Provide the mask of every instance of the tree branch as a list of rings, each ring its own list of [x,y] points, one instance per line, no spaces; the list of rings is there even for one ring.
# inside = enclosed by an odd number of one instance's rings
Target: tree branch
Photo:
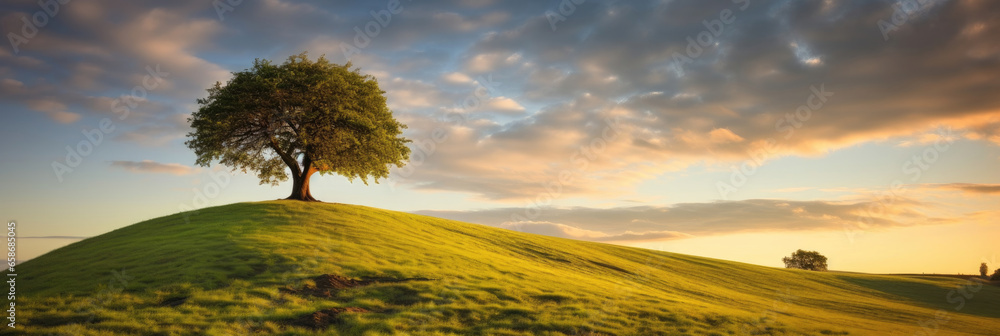
[[[283,161],[291,170],[294,175],[297,176],[301,175],[302,172],[297,161],[290,155],[284,151],[283,152],[274,137],[269,137],[269,146],[280,156]],[[293,151],[295,146],[289,146],[289,152]]]

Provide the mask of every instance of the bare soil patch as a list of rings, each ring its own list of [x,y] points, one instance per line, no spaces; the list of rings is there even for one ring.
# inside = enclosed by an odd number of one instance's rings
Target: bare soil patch
[[[287,324],[307,327],[315,330],[320,329],[324,329],[330,326],[330,325],[340,323],[341,319],[340,315],[345,312],[362,313],[369,312],[366,309],[357,307],[339,307],[335,308],[325,309],[301,316],[287,321]]]

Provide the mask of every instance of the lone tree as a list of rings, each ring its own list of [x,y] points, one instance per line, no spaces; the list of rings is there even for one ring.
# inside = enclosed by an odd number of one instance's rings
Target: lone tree
[[[805,251],[800,249],[790,255],[792,257],[785,257],[781,260],[785,263],[786,268],[792,268],[816,271],[827,271],[827,257],[826,257],[815,251]]]
[[[981,277],[986,278],[989,269],[987,265],[987,263],[983,262],[985,263],[981,263],[980,269]]]
[[[293,182],[293,188],[289,200],[317,201],[310,193],[309,180],[314,173],[335,173],[346,177],[351,181],[358,177],[367,185],[369,176],[375,180],[388,177],[390,164],[401,168],[408,159],[410,151],[404,144],[411,141],[400,136],[406,126],[394,119],[386,104],[386,97],[373,76],[361,74],[358,69],[350,69],[351,63],[340,65],[331,63],[323,57],[312,61],[303,53],[289,57],[284,64],[276,65],[267,60],[256,59],[252,68],[237,73],[224,85],[218,82],[208,90],[208,97],[196,100],[200,108],[188,119],[195,131],[188,134],[189,139],[185,144],[197,154],[196,164],[208,167],[214,160],[233,169],[245,172],[255,171],[261,183],[274,185],[287,180],[290,172]]]

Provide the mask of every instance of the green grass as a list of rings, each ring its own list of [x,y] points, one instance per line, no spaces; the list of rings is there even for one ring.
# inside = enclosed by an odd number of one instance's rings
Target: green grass
[[[254,333],[293,335],[715,335],[867,335],[960,334],[995,334],[1000,328],[1000,287],[962,279],[786,270],[687,255],[533,235],[460,222],[352,205],[273,201],[222,206],[150,220],[69,245],[29,261],[19,266],[19,331],[40,335],[161,335],[184,334],[239,335]],[[331,298],[304,297],[278,291],[282,287],[299,288],[321,273],[356,277],[426,277],[434,280],[375,284],[339,291]],[[320,331],[285,325],[282,321],[332,307],[362,307],[371,312],[344,314],[340,323]]]

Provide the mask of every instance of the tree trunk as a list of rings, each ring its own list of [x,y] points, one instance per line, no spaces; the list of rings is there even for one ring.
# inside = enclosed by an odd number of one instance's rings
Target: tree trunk
[[[312,201],[318,202],[311,194],[309,187],[311,175],[317,171],[312,165],[311,160],[306,156],[303,161],[303,169],[300,175],[293,174],[293,189],[291,194],[287,199],[291,200]]]

